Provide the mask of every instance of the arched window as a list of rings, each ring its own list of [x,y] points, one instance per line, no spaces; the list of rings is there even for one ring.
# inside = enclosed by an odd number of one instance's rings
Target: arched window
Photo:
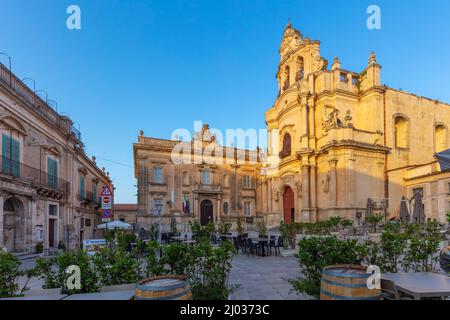
[[[224,214],[228,214],[228,202],[224,202],[223,205],[223,212]]]
[[[290,156],[291,154],[291,137],[289,133],[285,133],[285,134],[283,137],[283,143],[282,150],[280,153],[280,158],[284,158]]]
[[[187,171],[184,171],[183,174],[182,182],[184,186],[188,186],[190,183],[189,179],[190,181],[190,179],[189,175]]]
[[[302,57],[300,56],[298,56],[296,60],[296,79],[294,80],[298,81],[302,80],[304,77],[304,61]]]
[[[447,143],[447,129],[444,125],[440,124],[439,124],[435,126],[435,152],[437,153],[445,150],[448,148]]]
[[[395,119],[394,123],[395,129],[395,147],[397,148],[401,148],[405,149],[409,147],[409,128],[408,119],[402,116],[397,116]]]
[[[283,90],[287,90],[289,88],[290,84],[290,70],[289,66],[287,66],[285,67],[284,76],[284,81]]]

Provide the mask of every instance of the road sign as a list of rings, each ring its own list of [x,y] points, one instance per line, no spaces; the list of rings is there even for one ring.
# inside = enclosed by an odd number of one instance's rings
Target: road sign
[[[101,214],[102,222],[110,222],[111,220],[112,214],[111,210],[102,210]]]
[[[102,213],[102,218],[110,218],[111,216],[111,210],[103,210]]]
[[[101,209],[111,209],[112,207],[112,196],[102,196],[101,199]]]
[[[104,186],[103,190],[102,190],[101,194],[102,198],[104,196],[108,196],[112,197],[112,193],[108,186]]]

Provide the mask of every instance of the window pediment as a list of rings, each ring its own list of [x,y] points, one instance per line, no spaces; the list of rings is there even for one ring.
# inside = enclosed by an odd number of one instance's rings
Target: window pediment
[[[24,126],[21,124],[19,120],[12,116],[4,116],[0,121],[3,125],[9,129],[11,129],[19,132],[25,136],[27,136],[28,135],[26,130]]]

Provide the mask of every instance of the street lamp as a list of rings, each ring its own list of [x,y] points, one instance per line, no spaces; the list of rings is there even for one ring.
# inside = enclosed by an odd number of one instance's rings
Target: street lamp
[[[162,242],[161,227],[161,215],[163,207],[163,203],[161,201],[157,201],[156,205],[156,209],[158,213],[158,243],[160,243]]]
[[[33,83],[33,105],[35,105],[35,101],[36,89],[36,84],[35,80],[29,77],[25,78],[24,78],[20,81],[25,82],[27,80],[31,80]]]
[[[1,52],[0,51],[0,55],[3,55],[7,57],[9,61],[9,65],[10,79],[10,87],[12,87],[12,67],[11,58],[8,54]]]

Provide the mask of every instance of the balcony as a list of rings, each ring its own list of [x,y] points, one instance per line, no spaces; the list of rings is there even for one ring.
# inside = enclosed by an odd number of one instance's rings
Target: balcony
[[[0,63],[0,84],[4,86],[19,98],[30,108],[37,112],[44,118],[58,128],[65,132],[70,134],[81,142],[81,132],[74,127],[70,127],[71,120],[67,121],[65,118],[69,118],[60,115],[51,105],[40,97],[23,82],[7,69],[4,65]]]
[[[216,193],[214,194],[221,193],[222,191],[222,189],[220,185],[212,185],[200,184],[196,184],[194,189],[194,193]]]
[[[99,206],[100,204],[100,200],[98,196],[92,192],[88,191],[87,191],[83,194],[78,194],[78,200],[85,204],[92,204],[95,206]]]
[[[23,181],[29,183],[36,188],[39,194],[47,197],[61,199],[63,195],[69,193],[69,184],[66,180],[60,179],[48,173],[16,161],[2,155],[0,167],[2,176],[7,177],[12,180]]]

